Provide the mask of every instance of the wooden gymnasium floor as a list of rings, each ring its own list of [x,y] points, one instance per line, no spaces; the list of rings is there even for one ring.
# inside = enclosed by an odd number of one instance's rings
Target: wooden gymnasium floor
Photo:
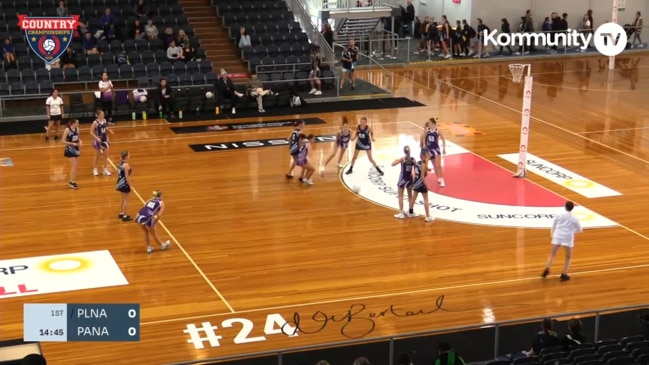
[[[258,148],[196,153],[187,145],[287,137],[290,127],[174,135],[169,124],[154,120],[117,126],[112,141],[111,158],[114,164],[120,150],[131,150],[134,188],[129,211],[133,215],[154,188],[163,190],[167,208],[159,232],[174,243],[169,251],[146,255],[138,226],[116,220],[119,198],[113,187],[116,179],[91,176],[91,150],[85,146],[80,163],[79,191],[66,188],[68,164],[59,145],[43,143],[41,135],[1,136],[2,156],[14,159],[15,167],[2,167],[0,234],[3,260],[39,256],[109,250],[129,283],[122,286],[1,299],[1,339],[21,338],[23,302],[58,303],[118,302],[142,304],[141,343],[44,343],[44,350],[50,364],[159,364],[337,341],[364,335],[370,329],[362,322],[341,331],[341,323],[328,323],[319,333],[290,336],[263,332],[268,315],[277,314],[289,321],[297,311],[305,333],[321,327],[308,319],[316,312],[342,316],[355,304],[366,306],[360,317],[393,306],[403,311],[432,310],[441,295],[445,311],[410,317],[384,315],[367,337],[647,302],[649,271],[648,177],[649,155],[649,54],[620,58],[611,83],[597,64],[606,60],[595,57],[534,61],[535,84],[530,152],[622,194],[610,197],[588,198],[535,174],[529,174],[530,191],[572,200],[617,223],[614,227],[589,229],[578,237],[570,282],[560,283],[556,276],[563,259],[560,255],[554,267],[554,276],[544,281],[539,278],[550,247],[548,230],[464,224],[442,219],[426,225],[422,219],[399,221],[393,218],[395,211],[356,196],[342,185],[333,162],[311,188],[283,178],[289,161],[286,147]],[[423,102],[427,107],[315,115],[328,123],[305,128],[318,135],[334,134],[343,114],[355,121],[366,115],[377,134],[376,153],[380,164],[388,166],[402,145],[420,133],[423,122],[434,114],[440,118],[448,140],[484,158],[470,160],[447,176],[447,186],[466,186],[479,175],[481,180],[472,188],[474,198],[509,193],[488,176],[496,165],[513,172],[514,165],[497,156],[517,152],[522,90],[511,82],[507,64],[488,63],[394,70],[395,94]],[[189,323],[200,327],[204,321],[219,326],[220,346],[195,349],[183,332]],[[256,342],[235,344],[235,338],[246,320],[253,324],[249,337],[257,337]],[[331,152],[331,143],[317,144],[316,157]],[[367,169],[360,166],[354,176],[367,176]],[[524,201],[535,201],[535,196],[518,196]],[[86,128],[82,134],[89,147]]]

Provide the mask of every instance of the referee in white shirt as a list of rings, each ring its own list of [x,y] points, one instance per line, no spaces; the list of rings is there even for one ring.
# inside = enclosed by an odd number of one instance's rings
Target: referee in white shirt
[[[551,231],[552,241],[552,250],[547,262],[546,267],[542,274],[543,279],[548,276],[550,272],[550,268],[555,257],[560,247],[564,247],[565,251],[565,261],[563,270],[560,277],[561,281],[571,280],[568,274],[568,270],[571,262],[572,252],[574,245],[574,237],[575,233],[582,232],[582,227],[579,221],[572,213],[574,206],[573,202],[569,201],[565,203],[565,212],[555,217]]]

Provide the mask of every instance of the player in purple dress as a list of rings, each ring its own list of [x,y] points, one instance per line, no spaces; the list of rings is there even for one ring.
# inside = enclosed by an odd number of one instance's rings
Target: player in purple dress
[[[400,165],[400,170],[401,168],[398,184],[398,195],[399,213],[395,214],[394,217],[400,219],[404,219],[407,215],[404,209],[404,191],[407,191],[408,200],[412,201],[412,189],[414,178],[414,169],[416,162],[415,158],[411,157],[411,151],[409,146],[404,146],[404,156],[395,160],[392,164],[392,166]]]
[[[97,167],[101,156],[103,155],[103,173],[106,177],[112,175],[108,169],[109,142],[107,132],[114,133],[108,126],[108,123],[104,117],[104,113],[101,109],[96,112],[96,118],[93,122],[90,129],[91,136],[93,137],[93,145],[95,152],[93,175],[98,177],[99,171]]]
[[[303,134],[299,134],[299,140],[300,148],[297,156],[296,163],[297,166],[302,167],[302,172],[299,181],[304,183],[308,185],[313,185],[313,181],[310,179],[315,171],[315,169],[309,160],[311,148],[311,143],[313,143],[315,138],[316,137],[312,134],[307,135]]]
[[[151,234],[156,241],[161,247],[161,250],[166,250],[171,245],[169,240],[162,242],[157,233],[156,228],[156,224],[160,219],[164,211],[165,205],[161,198],[162,192],[158,190],[153,192],[153,197],[147,201],[137,214],[135,220],[136,223],[140,224],[144,232],[147,249],[147,253],[152,253],[154,250],[150,243]]]
[[[352,140],[357,142],[356,144],[351,163],[349,168],[346,172],[346,174],[352,174],[354,165],[360,151],[365,151],[370,162],[381,176],[385,175],[374,160],[372,154],[372,144],[375,140],[372,128],[368,125],[366,117],[362,117],[357,127],[356,132]]]
[[[301,130],[305,124],[304,120],[299,120],[294,123],[294,129],[291,133],[288,139],[289,145],[289,151],[291,158],[291,162],[289,170],[285,177],[288,179],[293,179],[293,171],[296,165],[296,161],[300,146],[299,143],[299,137]]]
[[[321,172],[324,173],[325,168],[331,160],[335,157],[337,152],[340,151],[338,161],[338,169],[343,167],[341,163],[342,160],[351,140],[352,135],[351,130],[349,126],[349,122],[347,118],[343,117],[342,125],[340,130],[336,136],[336,141],[334,149],[331,154],[324,163],[321,168]]]
[[[439,130],[437,125],[438,121],[438,117],[431,117],[426,123],[424,127],[424,131],[421,136],[420,141],[420,147],[427,150],[433,163],[434,171],[437,176],[439,185],[443,188],[445,185],[443,170],[441,162],[442,155],[446,154],[446,141],[441,131]],[[442,143],[440,149],[440,139]]]
[[[424,203],[425,215],[425,222],[431,222],[435,219],[430,214],[430,208],[428,196],[428,191],[426,183],[426,178],[428,170],[429,153],[426,149],[422,149],[420,159],[416,164],[414,168],[414,179],[412,187],[413,195],[409,205],[409,217],[414,217],[418,216],[414,212],[414,206],[419,193],[422,195]]]

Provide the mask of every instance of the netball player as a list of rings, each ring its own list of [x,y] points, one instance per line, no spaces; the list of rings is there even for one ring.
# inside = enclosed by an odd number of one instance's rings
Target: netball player
[[[574,237],[575,233],[582,232],[582,227],[579,221],[572,213],[574,206],[573,202],[569,201],[565,203],[565,212],[559,215],[554,219],[551,231],[552,241],[551,240],[552,250],[542,275],[543,278],[547,277],[550,272],[550,268],[560,246],[565,248],[565,258],[564,267],[560,277],[560,281],[566,281],[570,279],[568,275],[568,270],[571,262],[571,258],[574,245]]]
[[[446,141],[441,131],[439,130],[437,125],[438,121],[438,117],[433,117],[427,121],[424,127],[424,131],[421,136],[420,141],[420,148],[427,150],[430,155],[433,162],[434,169],[438,182],[441,187],[445,186],[443,170],[441,163],[441,156],[446,153]],[[441,150],[440,147],[440,139],[442,143]]]
[[[406,217],[406,213],[403,208],[404,189],[407,193],[409,201],[412,201],[412,189],[414,178],[414,168],[416,161],[411,155],[410,147],[405,145],[404,150],[405,156],[395,160],[391,166],[400,165],[400,174],[398,182],[398,190],[399,212],[393,216],[399,219],[403,219]]]
[[[429,153],[426,149],[422,149],[420,159],[414,167],[414,180],[412,188],[413,193],[412,198],[409,203],[409,210],[408,217],[416,217],[414,211],[414,207],[418,194],[421,193],[424,201],[425,215],[425,221],[430,222],[435,219],[430,214],[430,209],[428,195],[428,191],[425,178],[426,178],[428,170]]]
[[[136,223],[140,224],[144,232],[146,247],[147,245],[147,253],[152,253],[154,250],[150,243],[150,236],[152,236],[160,246],[162,251],[170,247],[170,241],[168,240],[163,243],[159,237],[156,230],[156,224],[160,219],[164,211],[165,205],[161,198],[162,192],[158,190],[153,192],[153,197],[146,202],[143,208],[140,209],[136,216],[135,221]]]
[[[59,141],[58,132],[63,115],[64,111],[64,103],[62,98],[58,96],[58,92],[56,89],[51,92],[50,96],[46,100],[46,110],[48,121],[48,125],[46,129],[46,134],[45,141],[49,141],[53,133],[55,141]]]
[[[93,122],[90,129],[91,136],[93,137],[93,145],[95,152],[93,174],[94,176],[98,176],[99,172],[97,167],[101,156],[103,155],[103,173],[106,177],[112,175],[108,169],[108,161],[109,145],[107,132],[114,133],[108,126],[108,123],[104,117],[104,113],[101,109],[96,112],[96,118]]]
[[[132,169],[128,161],[130,157],[130,153],[127,151],[122,151],[120,155],[120,161],[117,167],[117,177],[116,190],[121,193],[120,210],[119,216],[117,217],[123,221],[130,221],[133,219],[125,213],[127,210],[128,199],[131,191],[131,185],[130,176],[132,173]]]
[[[349,126],[349,122],[347,118],[343,117],[341,129],[337,132],[336,137],[336,141],[334,149],[323,165],[322,170],[324,173],[324,169],[328,164],[335,156],[338,151],[340,151],[338,161],[338,167],[341,168],[343,167],[341,162],[348,147],[349,143],[351,139],[351,130]]]
[[[355,149],[350,167],[345,174],[352,174],[354,165],[360,151],[366,151],[369,160],[372,164],[378,173],[382,176],[384,175],[383,171],[378,167],[374,160],[372,156],[372,147],[371,143],[375,141],[373,132],[371,127],[367,125],[367,119],[364,117],[362,117],[358,126],[355,134],[352,140],[356,141]]]
[[[68,121],[68,126],[63,133],[63,140],[65,144],[64,156],[70,159],[71,165],[69,187],[76,190],[78,187],[76,180],[78,164],[78,158],[80,155],[80,148],[82,143],[79,132],[79,121],[76,119]]]
[[[311,143],[314,143],[315,136],[312,134],[307,135],[303,134],[299,134],[300,147],[299,152],[296,160],[296,164],[302,168],[301,176],[299,179],[299,181],[311,186],[313,182],[311,178],[316,169],[313,166],[309,161],[310,153],[310,149]]]
[[[291,133],[288,138],[289,146],[289,151],[291,158],[291,162],[289,170],[285,177],[288,179],[293,179],[293,171],[296,165],[297,157],[300,149],[299,138],[301,131],[305,124],[304,120],[294,121],[294,129]]]

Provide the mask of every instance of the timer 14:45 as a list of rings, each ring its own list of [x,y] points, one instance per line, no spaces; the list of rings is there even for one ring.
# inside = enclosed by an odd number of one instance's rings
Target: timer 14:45
[[[63,329],[53,329],[55,330],[49,329],[40,329],[39,332],[40,336],[62,336],[65,334],[64,333]]]

